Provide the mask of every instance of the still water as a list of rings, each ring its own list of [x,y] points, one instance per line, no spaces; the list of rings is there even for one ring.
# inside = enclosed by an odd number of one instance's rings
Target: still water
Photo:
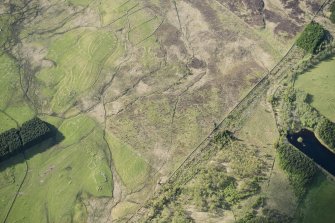
[[[316,163],[320,166],[322,167],[334,176],[335,176],[335,154],[328,149],[323,145],[321,144],[314,134],[314,133],[306,129],[303,129],[299,132],[287,135],[287,137],[288,141],[297,148],[310,158]],[[303,138],[303,142],[298,142],[299,137]]]

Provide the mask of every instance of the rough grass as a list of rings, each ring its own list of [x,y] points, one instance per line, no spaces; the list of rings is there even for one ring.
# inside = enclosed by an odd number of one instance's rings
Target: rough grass
[[[295,87],[304,91],[313,96],[313,99],[311,105],[319,111],[325,116],[334,122],[335,120],[335,92],[334,88],[335,78],[335,73],[333,72],[335,68],[335,62],[334,58],[333,58],[326,61],[322,62],[314,68],[307,72],[299,76],[295,83]]]
[[[68,2],[74,5],[82,6],[86,6],[95,1],[93,0],[67,0]]]
[[[275,141],[278,137],[278,132],[276,126],[275,120],[270,107],[266,105],[266,101],[262,101],[256,108],[252,115],[246,122],[239,134],[241,138],[249,143],[261,146],[265,146],[269,145],[272,146]],[[274,152],[274,148],[272,152]]]
[[[149,165],[144,161],[144,159],[138,156],[129,145],[123,143],[118,139],[111,135],[109,135],[107,139],[110,148],[112,153],[112,160],[117,172],[121,178],[122,181],[126,187],[130,190],[135,190],[144,183],[148,176],[150,169]]]
[[[120,203],[114,208],[112,213],[113,219],[113,220],[117,220],[116,221],[121,219],[125,216],[132,213],[138,209],[138,206],[135,204],[131,202],[125,201]]]
[[[263,196],[267,196],[267,208],[276,209],[289,215],[293,214],[296,205],[296,201],[292,187],[285,172],[281,168],[277,160],[273,163],[276,158],[276,151],[274,147],[274,142],[278,139],[279,135],[271,108],[267,104],[264,98],[259,105],[255,109],[241,130],[238,134],[238,138],[246,142],[251,149],[254,145],[254,150],[257,149],[262,152],[269,155],[269,158],[261,157],[258,158],[267,161],[270,168],[269,168],[266,174],[269,178],[264,186],[262,190]],[[277,195],[281,193],[281,197]]]

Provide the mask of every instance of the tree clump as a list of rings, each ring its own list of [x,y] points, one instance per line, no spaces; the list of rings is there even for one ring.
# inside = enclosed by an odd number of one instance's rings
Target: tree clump
[[[316,52],[318,48],[325,39],[326,37],[326,30],[319,24],[315,22],[313,22],[306,26],[306,27],[296,42],[297,46],[303,49],[307,52],[312,53],[316,53]]]
[[[318,127],[318,133],[320,137],[323,141],[325,143],[334,151],[335,151],[335,123],[332,122],[327,119],[324,118],[319,124]]]
[[[4,132],[0,134],[0,160],[4,160],[8,157],[14,155],[23,150],[39,142],[50,135],[51,131],[47,124],[38,118],[36,117],[24,123],[23,123],[22,127],[18,129],[11,129]]]
[[[18,132],[18,130],[17,130],[13,128],[13,129],[8,130],[0,134],[0,158],[3,157],[4,157],[12,153],[14,153],[20,149],[22,145],[21,142]]]
[[[32,143],[37,140],[38,140],[42,137],[47,135],[50,131],[49,127],[46,125],[47,124],[38,118],[36,117],[24,123],[23,124],[19,132],[20,132],[20,136],[22,140],[22,144],[25,145]]]
[[[317,169],[313,161],[306,157],[301,152],[291,145],[286,143],[282,139],[276,144],[276,148],[278,152],[281,166],[288,174],[290,182],[294,189],[296,196],[300,199],[302,199],[306,192],[306,187],[310,184],[316,173]]]

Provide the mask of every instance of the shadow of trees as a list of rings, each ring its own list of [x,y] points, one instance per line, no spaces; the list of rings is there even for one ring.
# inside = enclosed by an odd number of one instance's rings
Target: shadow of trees
[[[61,132],[60,133],[56,127],[48,123],[46,123],[50,130],[50,133],[38,138],[26,145],[21,148],[18,152],[10,154],[6,156],[5,160],[0,161],[0,172],[4,171],[5,170],[10,167],[20,163],[24,163],[27,160],[33,157],[37,154],[42,153],[54,146],[58,144],[65,139],[64,135]]]

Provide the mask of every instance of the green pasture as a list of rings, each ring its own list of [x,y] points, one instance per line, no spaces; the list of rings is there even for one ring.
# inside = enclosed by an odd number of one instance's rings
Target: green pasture
[[[147,180],[150,169],[150,167],[143,158],[136,154],[133,150],[129,145],[125,144],[115,137],[110,134],[107,139],[112,155],[112,161],[115,168],[122,181],[127,188],[132,191],[138,189]]]
[[[51,105],[54,112],[63,112],[70,108],[80,96],[88,91],[95,85],[99,78],[102,69],[108,57],[112,55],[117,44],[117,40],[113,33],[104,30],[88,29],[80,29],[66,33],[52,42],[49,48],[48,58],[58,64],[55,67],[43,69],[37,76],[42,89],[44,88],[43,95],[52,98]]]
[[[335,67],[335,62],[334,57],[330,59],[322,62],[309,71],[303,74],[298,76],[295,85],[296,88],[304,91],[311,95],[312,95],[312,100],[311,105],[316,108],[319,112],[334,122],[335,120],[335,71],[334,73]]]
[[[0,129],[0,133],[10,129],[12,128],[16,128],[18,127],[15,122],[16,121],[14,121],[6,115],[4,113],[0,113],[0,124],[1,122]]]
[[[100,197],[112,196],[113,192],[113,183],[112,174],[110,168],[110,159],[107,145],[103,138],[103,132],[95,124],[91,119],[81,116],[71,119],[62,121],[59,119],[46,116],[42,118],[59,128],[60,132],[64,135],[65,139],[57,145],[50,148],[51,141],[48,140],[30,149],[26,153],[28,168],[27,177],[14,204],[13,208],[9,215],[8,222],[45,222],[48,220],[52,222],[70,222],[74,219],[80,219],[87,214],[85,209],[78,199],[82,195]],[[8,190],[5,188],[0,190],[0,195],[6,199],[1,200],[0,206],[4,207],[12,198],[8,197]],[[20,172],[15,172],[14,178],[18,178],[25,172],[21,167]],[[12,168],[8,163],[7,169]],[[14,191],[9,194],[13,197]],[[16,168],[23,164],[13,166]]]
[[[299,222],[308,223],[332,222],[335,222],[335,195],[334,197],[335,191],[335,182],[325,178],[324,176],[320,176],[316,183],[312,187],[308,193],[303,204],[301,210],[302,217]]]
[[[101,19],[101,23],[104,25],[109,25],[107,24],[115,23],[121,25],[125,22],[126,15],[128,15],[134,11],[138,9],[139,3],[137,0],[131,0],[127,1],[121,0],[115,0],[111,1],[107,0],[102,0],[100,5],[99,6],[99,10]]]
[[[7,130],[10,128],[17,127],[15,121],[20,125],[21,124],[34,116],[35,112],[31,109],[25,101],[24,101],[20,83],[20,76],[19,72],[18,65],[14,60],[4,53],[5,54],[0,55],[0,111],[0,119],[1,123],[0,132]]]
[[[62,146],[68,146],[78,142],[79,141],[84,137],[88,135],[93,131],[96,126],[96,123],[91,119],[86,116],[82,115],[67,120],[61,124],[58,128],[59,131],[66,136],[63,142],[62,141]]]
[[[0,108],[3,110],[7,107],[10,102],[13,95],[20,87],[19,83],[20,79],[19,72],[17,66],[17,65],[10,57],[5,54],[4,54],[0,56],[0,99],[1,97],[0,104]]]
[[[23,180],[26,169],[26,165],[23,161],[23,156],[21,155],[16,156],[16,157],[0,163],[0,196],[1,194],[0,203],[0,221],[3,222],[17,192],[22,181]]]

